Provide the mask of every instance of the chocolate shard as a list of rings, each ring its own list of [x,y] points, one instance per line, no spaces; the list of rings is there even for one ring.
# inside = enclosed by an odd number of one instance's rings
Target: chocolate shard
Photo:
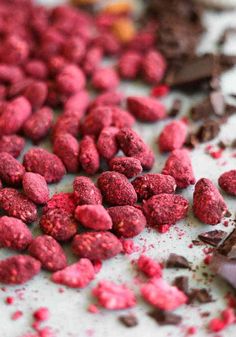
[[[168,115],[170,116],[168,117],[176,117],[179,113],[181,109],[182,105],[182,101],[181,100],[177,98],[177,99],[174,100],[172,104],[172,106],[170,110]]]
[[[216,251],[211,260],[210,267],[211,271],[216,274],[229,283],[236,289],[236,261],[235,259],[231,259],[226,256],[219,254]]]
[[[236,259],[236,229],[234,229],[226,238],[222,243],[217,249],[217,252],[222,255],[225,256],[230,259]]]
[[[168,260],[166,262],[166,268],[182,268],[191,269],[189,261],[184,257],[183,256],[172,253],[169,256]]]
[[[189,148],[192,149],[196,148],[196,147],[198,144],[199,143],[197,137],[194,133],[189,133],[187,136],[186,140],[184,144],[184,146]]]
[[[209,303],[211,303],[213,301],[212,296],[207,289],[203,288],[201,289],[193,289],[189,296],[190,300],[190,302],[196,301],[202,304]]]
[[[220,125],[217,121],[213,120],[208,120],[201,126],[200,127],[197,132],[197,139],[202,143],[209,141],[213,139],[219,134],[220,130]]]
[[[236,63],[236,55],[232,55],[220,54],[219,58],[220,66],[224,69],[222,70],[227,70],[233,67]]]
[[[186,276],[179,276],[177,277],[176,277],[173,283],[174,287],[175,285],[176,287],[187,295],[188,295],[189,291],[189,278]]]
[[[192,240],[192,244],[195,246],[200,246],[204,245],[204,242],[202,242],[198,240]]]
[[[226,237],[227,233],[225,231],[221,230],[213,230],[211,231],[202,233],[198,235],[198,238],[202,241],[215,247]]]
[[[133,314],[129,314],[127,315],[123,315],[119,317],[119,321],[125,326],[130,328],[131,327],[137,326],[138,325],[138,321],[137,317]]]
[[[182,317],[178,315],[174,314],[170,312],[164,311],[160,309],[156,309],[148,313],[149,316],[154,319],[160,325],[177,325],[181,323],[182,319]]]

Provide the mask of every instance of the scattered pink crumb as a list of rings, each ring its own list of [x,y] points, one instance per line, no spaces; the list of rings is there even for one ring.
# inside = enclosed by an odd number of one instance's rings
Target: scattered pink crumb
[[[98,308],[95,304],[91,304],[89,305],[87,311],[88,309],[88,312],[95,314],[100,312]]]
[[[14,298],[9,296],[10,297],[6,297],[5,302],[5,303],[10,305],[14,303]]]
[[[162,275],[162,268],[160,264],[156,261],[149,257],[144,255],[141,255],[138,260],[137,263],[138,269],[148,276],[149,277],[161,277]]]
[[[198,329],[194,326],[192,326],[188,328],[187,331],[187,336],[196,334],[197,330]]]
[[[234,310],[231,308],[227,308],[221,312],[221,317],[213,318],[209,323],[209,330],[212,332],[218,332],[223,330],[233,323],[235,323],[235,317]]]
[[[50,316],[49,311],[47,307],[42,307],[38,309],[33,313],[33,317],[38,321],[44,321],[48,320],[49,316]]]
[[[207,255],[206,257],[205,255],[204,262],[207,266],[208,265],[209,265],[212,259],[212,255]]]
[[[131,254],[139,251],[140,249],[141,248],[137,245],[135,245],[132,239],[125,239],[121,238],[120,240],[123,248],[123,253],[126,254],[130,255]]]
[[[101,260],[97,260],[92,262],[93,264],[94,270],[96,274],[99,273],[102,268],[102,261]]]
[[[19,310],[18,310],[14,312],[11,317],[12,320],[17,320],[23,316],[23,312]]]

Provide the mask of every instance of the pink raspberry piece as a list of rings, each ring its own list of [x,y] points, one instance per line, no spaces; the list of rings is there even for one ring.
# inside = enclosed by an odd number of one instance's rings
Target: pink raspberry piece
[[[76,177],[73,183],[74,194],[74,198],[77,205],[84,205],[82,204],[92,205],[101,204],[102,202],[102,196],[100,191],[95,185],[89,178],[82,176],[78,176],[80,177]]]
[[[160,135],[158,140],[159,144],[159,148],[161,152],[172,151],[177,149],[181,149],[186,139],[187,133],[187,127],[185,123],[181,121],[173,121],[165,126]]]
[[[30,199],[37,204],[44,204],[48,201],[49,197],[49,191],[45,178],[39,174],[30,172],[26,172],[23,177],[23,182],[22,180],[23,188],[23,189],[25,193],[29,198]]]
[[[166,116],[166,109],[164,105],[162,103],[155,99],[147,97],[133,96],[131,96],[127,98],[127,103],[129,111],[139,120],[145,122],[152,122],[160,120],[165,118]]]
[[[7,185],[14,186],[18,186],[21,184],[23,176],[25,172],[25,168],[10,154],[6,152],[1,152],[0,155],[0,177],[4,183],[5,182]]]
[[[108,160],[114,157],[118,151],[118,146],[116,138],[116,136],[119,131],[119,129],[114,127],[106,127],[104,128],[103,128],[99,136],[97,143],[97,148],[99,152],[100,155],[107,160]]]
[[[53,151],[62,161],[66,168],[68,173],[74,173],[78,171],[79,167],[79,144],[76,138],[71,135],[72,134],[66,133],[62,133],[55,137],[55,139],[53,145]]]
[[[227,194],[235,196],[236,194],[236,170],[231,170],[224,173],[219,177],[218,182],[219,185]]]
[[[95,89],[100,90],[110,90],[114,89],[118,86],[120,81],[117,72],[112,68],[99,68],[95,70],[92,77],[92,84]]]
[[[138,159],[131,157],[117,157],[110,160],[109,165],[111,171],[115,171],[125,175],[128,178],[132,178],[136,176],[142,172],[142,167],[140,162]]]
[[[112,227],[112,221],[108,213],[105,208],[101,205],[78,205],[75,211],[75,218],[86,228],[92,229],[95,230],[110,230]]]
[[[139,270],[149,277],[162,277],[162,268],[160,264],[156,261],[149,257],[144,255],[141,255],[138,260],[137,262],[137,266]]]
[[[49,311],[47,307],[40,307],[40,308],[35,311],[34,310],[33,317],[34,317],[36,321],[40,321],[41,322],[46,321],[48,320],[50,315]]]
[[[95,174],[99,169],[100,165],[100,159],[98,151],[94,140],[93,137],[89,136],[84,136],[80,143],[79,158],[79,162],[84,171],[88,174],[91,175]]]
[[[0,140],[0,152],[6,152],[13,156],[15,158],[17,158],[20,154],[24,148],[25,144],[25,142],[24,138],[21,137],[13,134],[14,135],[6,135],[1,137]]]
[[[47,212],[48,210],[58,208],[63,210],[67,212],[67,213],[74,214],[75,208],[76,208],[76,204],[73,193],[69,193],[61,192],[59,193],[53,195],[53,196],[47,203],[44,207],[43,210],[43,214]]]

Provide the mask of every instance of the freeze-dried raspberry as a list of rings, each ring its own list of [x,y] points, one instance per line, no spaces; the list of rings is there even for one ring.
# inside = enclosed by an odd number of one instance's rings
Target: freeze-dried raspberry
[[[71,135],[72,134],[66,133],[62,134],[57,135],[55,138],[53,146],[53,151],[62,161],[66,168],[67,172],[74,173],[78,171],[79,167],[79,144],[76,138]]]
[[[135,96],[131,96],[127,98],[127,103],[129,111],[139,120],[145,122],[152,122],[163,119],[166,117],[166,109],[164,105],[162,103],[155,99],[148,97]]]
[[[53,208],[44,213],[40,220],[40,227],[44,233],[51,236],[57,240],[58,241],[66,241],[73,237],[76,234],[77,230],[77,224],[75,220],[72,215],[63,209],[57,208]]]
[[[167,151],[171,151],[182,148],[183,145],[186,139],[187,133],[187,127],[185,123],[181,121],[173,121],[165,126],[160,135],[158,140],[159,146],[160,151],[163,152]]]
[[[121,77],[127,79],[135,79],[138,75],[140,71],[141,67],[142,58],[141,54],[135,51],[130,50],[121,55],[121,56],[118,62],[118,66],[119,72]]]
[[[67,133],[71,134],[75,137],[77,137],[79,132],[79,120],[78,116],[74,115],[70,115],[62,114],[57,120],[53,128],[53,137],[55,138],[58,134],[63,133]]]
[[[83,258],[78,261],[78,262],[68,266],[62,270],[58,271],[53,274],[51,278],[53,282],[65,285],[74,288],[83,288],[87,286],[94,278],[95,277],[95,273],[93,265],[88,259],[84,258]]]
[[[112,227],[112,221],[106,209],[101,205],[78,205],[75,211],[75,218],[86,228],[92,229],[95,230],[110,230]]]
[[[117,140],[120,147],[124,154],[129,157],[133,157],[140,160],[141,163],[144,169],[151,169],[154,163],[155,157],[153,152],[149,147],[135,131],[129,128],[126,127],[121,129],[119,133],[117,135]]]
[[[149,257],[144,255],[141,255],[138,260],[137,262],[137,266],[139,270],[149,277],[162,277],[162,268],[160,264],[156,261]]]
[[[43,105],[46,100],[48,92],[48,89],[46,83],[41,81],[35,81],[37,80],[33,81],[29,84],[24,92],[24,96],[27,98],[31,105],[33,109],[35,109],[39,108]]]
[[[178,188],[185,188],[190,185],[192,185],[195,183],[195,179],[192,166],[191,161],[188,150],[184,149],[179,149],[181,150],[174,150],[169,156],[161,173],[172,176],[175,180]]]
[[[147,52],[147,54],[143,57],[142,66],[142,71],[144,79],[149,83],[159,83],[163,79],[166,69],[166,63],[163,56],[159,52],[155,50],[152,50]]]
[[[142,172],[142,168],[141,164],[139,160],[132,157],[117,157],[110,160],[109,165],[111,171],[115,171],[125,175],[128,178],[132,178],[136,176]]]
[[[132,181],[132,184],[140,200],[144,199],[148,199],[154,195],[166,193],[164,194],[172,194],[174,193],[176,188],[176,184],[175,180],[172,176],[168,175],[160,174],[145,174],[136,178]]]
[[[79,162],[81,166],[86,173],[91,175],[96,173],[98,171],[100,164],[100,160],[98,151],[95,142],[93,138],[89,136],[84,136],[80,143],[79,158]]]
[[[218,224],[227,212],[227,206],[222,196],[219,191],[210,180],[206,178],[202,178],[196,183],[193,198],[193,211],[195,215],[198,219],[204,223],[212,225]]]
[[[74,194],[74,198],[77,205],[87,205],[91,204],[92,205],[101,204],[102,202],[102,196],[100,191],[95,185],[89,178],[82,176],[78,176],[80,177],[76,177],[73,183]]]
[[[65,41],[62,48],[62,53],[63,55],[69,62],[77,64],[82,60],[85,55],[86,50],[86,46],[84,40],[78,36],[71,36],[70,38],[66,39],[65,40]]]
[[[118,86],[120,81],[117,73],[114,68],[110,68],[106,67],[108,68],[99,68],[94,71],[92,78],[92,84],[95,89],[104,91],[105,90],[110,90],[114,89]]]
[[[113,226],[113,231],[117,234],[115,235],[121,236],[125,238],[130,238],[135,236],[141,233],[145,227],[146,225],[146,220],[141,210],[138,209],[132,206],[119,206],[115,207],[108,208],[108,212],[112,220]]]
[[[135,122],[135,118],[127,111],[114,106],[115,107],[111,107],[112,115],[112,126],[114,126],[120,129],[126,127],[131,127]]]
[[[22,186],[23,184],[23,189],[25,193],[29,198],[30,199],[37,204],[44,204],[48,201],[49,197],[49,191],[45,178],[39,174],[30,172],[26,172],[23,177]]]
[[[85,90],[83,90],[78,93],[74,95],[69,97],[64,104],[64,110],[63,114],[67,116],[76,116],[78,119],[79,120],[83,117],[87,108],[89,104],[89,95],[87,91]]]
[[[97,298],[100,305],[105,308],[111,310],[116,310],[125,309],[136,306],[136,299],[134,294],[132,290],[127,287],[127,286],[122,284],[118,285],[112,282],[113,281],[109,281],[103,280],[105,281],[100,281],[96,287],[92,290],[93,295]]]
[[[0,246],[2,247],[11,248],[17,250],[25,250],[32,240],[32,235],[25,223],[20,220],[13,217],[3,216],[0,219]]]
[[[43,268],[50,271],[57,271],[62,269],[66,267],[67,263],[66,255],[65,254],[62,248],[58,242],[52,237],[47,235],[40,235],[33,239],[28,248],[28,251],[30,255],[31,255],[41,262]]]
[[[81,126],[81,132],[85,135],[92,135],[97,136],[99,135],[103,128],[110,126],[112,122],[112,111],[110,107],[106,106],[99,106],[99,107],[92,109],[89,113],[85,118]]]
[[[231,170],[224,173],[219,177],[218,182],[219,185],[227,194],[235,196],[236,194],[236,170]]]
[[[124,96],[121,92],[117,92],[115,91],[109,90],[97,96],[92,102],[90,106],[91,109],[94,108],[98,106],[113,106],[120,105],[123,100]]]
[[[8,184],[6,185],[17,186],[21,184],[23,176],[25,172],[25,168],[10,154],[6,152],[0,152],[0,177],[4,183]]]
[[[106,171],[101,174],[98,179],[98,186],[101,191],[104,198],[107,203],[111,205],[133,205],[137,200],[137,196],[135,191],[132,185],[124,175],[117,172],[111,171]]]
[[[59,90],[62,94],[68,95],[72,95],[77,93],[85,87],[85,83],[86,83],[85,77],[82,71],[78,66],[72,64],[70,65],[66,65],[60,72],[57,76],[56,79],[57,86]]]
[[[44,207],[43,209],[43,213],[45,213],[49,210],[57,208],[61,209],[67,212],[67,213],[74,214],[74,213],[76,206],[74,195],[73,193],[68,193],[60,192],[62,193],[54,194],[53,196],[47,203]]]
[[[82,66],[82,67],[84,71],[87,75],[92,75],[96,69],[97,69],[100,64],[102,60],[103,53],[102,48],[101,48],[98,46],[91,46],[87,51],[86,56],[83,61]]]
[[[29,117],[31,113],[31,108],[30,104],[26,98],[21,96],[20,96],[9,102],[3,107],[3,111],[1,111],[0,120],[0,134],[3,135],[7,135],[16,133],[20,130],[24,123]]]
[[[116,138],[116,136],[119,131],[119,129],[115,127],[107,127],[103,128],[99,136],[97,143],[97,148],[100,155],[107,160],[108,160],[114,157],[118,151],[118,146]]]
[[[151,92],[151,96],[156,97],[164,97],[169,94],[170,89],[168,85],[162,84],[164,85],[158,85],[153,88]],[[174,105],[173,105],[169,113],[169,116],[175,117],[173,115],[175,112],[176,114],[179,113],[175,110],[177,110]],[[180,106],[178,99],[176,102],[178,102],[177,105],[178,106]]]
[[[0,208],[6,212],[9,216],[12,216],[21,219],[23,222],[30,223],[36,220],[37,218],[37,209],[35,205],[28,197],[24,195],[20,192],[12,188],[4,188],[0,190]]]
[[[102,231],[100,232],[90,232],[78,234],[74,237],[72,244],[72,249],[75,255],[83,258],[87,258],[91,260],[103,260],[111,258],[115,256],[121,252],[122,246],[120,242],[115,235],[109,232]]]
[[[166,194],[158,194],[160,195],[155,195],[146,201],[144,201],[143,210],[145,215],[147,219],[148,224],[152,226],[158,226],[158,229],[164,225],[174,225],[178,221],[186,217],[189,205],[188,201],[180,195]]]
[[[23,164],[25,167],[26,171],[37,173],[41,174],[45,179],[48,183],[53,183],[57,182],[61,180],[65,173],[65,168],[60,158],[54,154],[50,153],[44,149],[40,148],[31,148],[24,156]]]
[[[20,81],[24,78],[24,76],[23,72],[20,67],[14,66],[15,65],[0,64],[0,79],[1,83],[10,84],[12,84],[11,85]]]
[[[23,127],[24,134],[34,142],[37,142],[41,140],[47,136],[52,125],[53,119],[53,110],[47,107],[43,107],[30,116],[24,124]]]
[[[171,286],[167,283],[161,278],[157,278],[155,277],[141,287],[141,292],[144,299],[154,306],[163,310],[169,311],[177,309],[180,306],[186,303],[188,299],[186,295],[175,286]]]
[[[42,80],[46,79],[46,78],[48,74],[48,70],[46,65],[42,60],[36,59],[32,59],[27,62],[24,67],[26,74],[33,78]]]

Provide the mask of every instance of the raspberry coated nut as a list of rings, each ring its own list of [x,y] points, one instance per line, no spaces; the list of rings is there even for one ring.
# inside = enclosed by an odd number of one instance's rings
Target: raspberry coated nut
[[[141,54],[135,51],[130,50],[121,55],[121,56],[118,62],[118,67],[120,76],[125,79],[135,79],[138,75],[140,71],[141,67],[142,58]]]
[[[66,133],[62,133],[58,135],[55,138],[53,145],[53,151],[62,161],[66,168],[67,172],[72,173],[74,173],[78,171],[79,167],[79,144],[76,138],[71,135],[72,134]]]
[[[211,225],[215,225],[219,223],[227,212],[227,206],[222,196],[219,191],[215,186],[210,180],[206,178],[202,178],[196,183],[193,198],[193,211],[195,215],[198,219],[204,223]]]
[[[47,84],[44,82],[34,80],[36,81],[32,81],[27,87],[23,94],[24,94],[24,97],[26,97],[30,103],[33,109],[37,109],[41,107],[45,102],[47,97],[48,91]]]
[[[7,215],[12,216],[18,218],[24,222],[29,223],[31,223],[37,219],[37,210],[36,206],[28,197],[24,195],[20,192],[12,188],[4,188],[0,190],[0,209],[2,209]]]
[[[128,178],[132,178],[136,176],[142,172],[142,168],[141,164],[139,160],[132,157],[117,157],[110,160],[109,165],[111,171],[115,171],[125,175]]]
[[[13,135],[7,135],[0,137],[0,152],[6,152],[13,156],[15,158],[17,158],[20,154],[24,148],[25,144],[25,139],[17,135],[11,134]]]
[[[132,181],[132,184],[140,200],[144,199],[148,199],[154,195],[166,193],[164,194],[172,194],[174,193],[176,188],[176,184],[175,180],[172,176],[168,175],[160,174],[145,174],[136,178]]]
[[[147,97],[133,96],[131,96],[127,98],[127,103],[129,111],[139,120],[145,122],[152,122],[160,120],[166,117],[166,109],[164,105],[162,103],[155,99]]]
[[[99,106],[99,107],[92,109],[89,113],[85,118],[81,126],[81,130],[82,134],[86,135],[90,135],[99,136],[99,135],[103,128],[110,126],[112,122],[112,111],[110,107],[106,106]]]
[[[159,146],[160,151],[163,152],[172,151],[177,149],[181,149],[186,139],[187,133],[187,127],[185,123],[181,121],[174,121],[165,126],[160,135],[158,140]]]
[[[97,144],[97,148],[99,152],[100,155],[107,160],[108,160],[114,157],[118,151],[118,146],[116,138],[116,136],[119,131],[119,129],[114,127],[105,127],[101,132],[98,139]]]
[[[145,227],[146,225],[146,219],[143,214],[142,211],[132,206],[115,206],[117,207],[112,207],[108,209],[108,212],[112,220],[113,226],[113,231],[114,231],[116,235],[121,236],[125,238],[131,238],[141,233]]]
[[[101,191],[104,198],[107,203],[111,205],[133,205],[137,200],[137,196],[135,191],[132,185],[124,175],[117,172],[111,171],[106,171],[101,174],[98,179],[98,186]]]
[[[105,208],[101,205],[78,205],[75,211],[75,218],[86,228],[87,228],[95,230],[110,230],[112,227],[112,221],[110,216]]]
[[[114,69],[110,68],[99,68],[94,71],[92,78],[92,84],[95,89],[100,90],[110,90],[114,89],[118,86],[120,81],[117,73]]]
[[[76,207],[76,205],[73,193],[68,193],[60,192],[62,193],[54,194],[53,196],[47,203],[43,208],[43,213],[46,213],[48,210],[58,208],[63,210],[67,212],[67,213],[74,214],[74,211]]]
[[[47,183],[53,183],[58,182],[61,180],[65,173],[65,168],[60,158],[54,154],[50,153],[44,149],[40,148],[31,148],[24,156],[23,164],[25,167],[26,171],[31,172],[38,173],[42,175],[45,179]]]
[[[155,277],[141,287],[141,293],[145,300],[154,306],[162,310],[170,311],[176,309],[182,305],[187,303],[188,299],[186,295],[175,286],[171,286],[167,283],[161,278]]]
[[[61,133],[68,133],[74,136],[75,137],[77,137],[79,132],[79,120],[78,116],[74,115],[70,115],[62,114],[57,120],[53,128],[53,138],[54,138]]]
[[[111,233],[104,231],[99,232],[89,232],[76,235],[73,240],[72,245],[72,249],[74,254],[82,258],[87,258],[91,260],[103,260],[111,258],[118,254],[122,251],[122,247],[121,243],[117,237]]]
[[[96,69],[97,69],[100,64],[102,60],[103,53],[102,48],[101,48],[98,46],[93,46],[87,50],[86,56],[84,60],[83,61],[82,67],[84,71],[87,75],[92,75]]]
[[[100,191],[95,185],[89,178],[82,176],[78,176],[80,177],[76,177],[73,183],[74,194],[74,198],[77,205],[91,205],[102,204],[102,196]]]
[[[158,226],[158,230],[164,225],[173,225],[178,221],[186,217],[189,205],[188,201],[180,195],[166,194],[158,194],[160,195],[155,195],[146,201],[144,201],[143,208],[144,213],[146,217],[148,224],[152,226]]]
[[[60,72],[57,76],[56,79],[57,87],[60,92],[65,95],[68,96],[72,95],[77,93],[85,87],[85,81],[86,83],[85,77],[81,69],[77,66],[72,64],[73,65],[66,65]]]
[[[45,178],[39,174],[30,172],[26,172],[23,177],[22,186],[23,184],[23,189],[25,193],[28,197],[30,199],[37,204],[44,204],[48,201],[49,197],[49,191]]]
[[[151,50],[147,52],[147,54],[143,57],[142,66],[142,73],[145,80],[149,83],[159,83],[163,79],[166,69],[166,63],[163,56],[162,56],[159,51]]]
[[[56,272],[52,275],[51,280],[56,283],[65,285],[69,287],[76,288],[83,288],[87,286],[94,278],[95,277],[95,273],[93,265],[90,260],[86,259],[87,258],[83,258],[78,261],[78,262],[71,265],[70,265],[62,270]]]
[[[219,185],[227,194],[235,196],[236,194],[236,170],[231,170],[224,173],[219,177],[218,182]]]
[[[5,284],[12,285],[23,284],[34,277],[34,276],[40,272],[41,264],[39,261],[32,257],[27,255],[17,255],[10,257],[0,261],[0,282]]]
[[[162,277],[162,268],[160,264],[156,261],[149,257],[145,255],[141,255],[138,260],[137,262],[137,266],[139,270],[143,272],[146,276],[151,277]]]
[[[122,284],[123,285],[118,285],[112,282],[113,281],[109,281],[103,280],[105,281],[100,281],[96,287],[92,290],[93,295],[96,297],[100,305],[105,308],[111,310],[116,310],[125,309],[136,306],[136,299],[134,294],[133,291],[126,286]]]
[[[114,107],[116,106],[112,107],[111,106],[112,114],[112,126],[114,126],[120,129],[126,127],[130,128],[135,122],[135,118],[129,112],[118,107]]]
[[[179,149],[181,150],[174,150],[169,156],[162,171],[163,174],[166,174],[172,176],[175,180],[178,188],[185,188],[195,183],[195,179],[192,166],[191,161],[188,150],[184,149]]]
[[[42,61],[37,59],[32,59],[34,60],[29,60],[25,65],[25,70],[26,74],[33,78],[43,80],[47,78],[48,72],[46,64]]]
[[[43,268],[50,271],[57,271],[62,269],[66,267],[67,263],[66,255],[65,254],[62,248],[58,242],[52,237],[47,235],[40,235],[33,239],[30,244],[28,248],[28,253],[32,256],[34,257],[41,262]]]
[[[84,136],[80,143],[79,158],[79,162],[81,166],[86,173],[91,175],[95,174],[98,170],[100,165],[100,159],[99,155],[94,139],[90,136]]]
[[[64,110],[63,114],[66,115],[74,115],[79,119],[81,119],[84,115],[89,104],[89,95],[87,91],[85,90],[83,90],[78,93],[74,95],[69,97],[64,104]]]
[[[62,50],[63,56],[72,63],[79,63],[83,58],[85,54],[86,48],[85,43],[82,38],[73,36],[65,40]]]
[[[2,247],[9,248],[17,250],[22,250],[26,249],[32,240],[32,235],[25,223],[20,220],[13,217],[3,216],[0,219],[0,246]]]
[[[90,106],[90,109],[92,109],[98,106],[116,106],[120,105],[123,100],[124,96],[123,95],[121,92],[117,92],[112,90],[107,90],[109,91],[104,92],[97,96],[96,97],[92,102]]]
[[[5,182],[8,185],[13,186],[17,186],[21,184],[23,176],[25,172],[25,168],[11,155],[10,154],[5,152],[1,152],[0,155],[0,177],[4,183]]]

